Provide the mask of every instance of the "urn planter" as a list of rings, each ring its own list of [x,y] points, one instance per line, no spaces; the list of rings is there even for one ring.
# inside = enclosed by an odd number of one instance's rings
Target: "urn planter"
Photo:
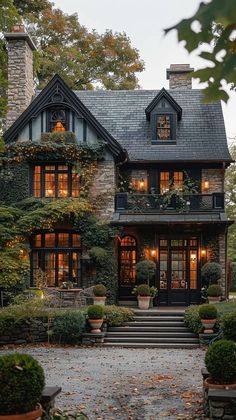
[[[101,333],[101,327],[103,323],[103,319],[88,319],[88,321],[90,325],[91,329],[91,333]]]
[[[94,296],[93,299],[93,303],[96,305],[105,305],[106,297],[105,295],[104,297],[98,296]]]
[[[139,309],[140,309],[144,310],[149,309],[150,304],[151,296],[138,296],[138,303]]]
[[[43,411],[41,405],[37,405],[39,406],[34,410],[33,411],[21,414],[4,415],[0,415],[0,420],[33,420],[40,419],[43,413]]]

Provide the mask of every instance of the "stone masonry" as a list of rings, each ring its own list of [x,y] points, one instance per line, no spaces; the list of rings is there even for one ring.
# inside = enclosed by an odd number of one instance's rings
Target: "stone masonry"
[[[192,89],[192,80],[190,76],[188,75],[195,69],[191,68],[189,64],[171,64],[169,69],[167,69],[167,78],[169,81],[169,88],[172,89]]]
[[[202,183],[204,186],[204,181],[208,181],[209,183],[209,188],[207,192],[210,194],[216,192],[223,192],[224,190],[224,175],[222,169],[216,168],[218,169],[202,169]]]
[[[7,128],[9,128],[12,124],[22,113],[26,109],[30,103],[34,94],[33,77],[33,51],[35,47],[28,34],[24,32],[24,27],[19,26],[21,32],[15,32],[4,34],[8,44],[8,97]]]
[[[226,283],[227,285],[226,276],[226,242],[225,233],[221,233],[220,235],[219,233],[219,262],[221,266],[222,270],[222,278],[221,278],[219,283],[222,288],[224,297],[225,297],[226,293]]]
[[[98,163],[97,171],[94,177],[94,181],[90,192],[91,192],[92,197],[96,199],[96,203],[98,207],[97,214],[102,221],[110,221],[112,217],[114,210],[115,185],[115,166],[114,161],[104,161]]]

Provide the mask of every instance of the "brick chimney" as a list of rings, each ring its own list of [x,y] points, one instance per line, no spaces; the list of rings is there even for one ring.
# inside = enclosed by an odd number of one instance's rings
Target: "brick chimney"
[[[169,88],[172,89],[192,89],[192,80],[190,76],[189,78],[189,73],[193,71],[195,69],[191,68],[189,64],[171,64],[169,69],[168,67],[167,72],[167,80],[169,80]]]
[[[33,51],[37,49],[34,44],[23,25],[15,25],[12,29],[12,33],[5,33],[4,36],[7,41],[8,57],[8,106],[6,128],[9,128],[17,118],[18,118],[31,102],[34,93],[33,72]]]

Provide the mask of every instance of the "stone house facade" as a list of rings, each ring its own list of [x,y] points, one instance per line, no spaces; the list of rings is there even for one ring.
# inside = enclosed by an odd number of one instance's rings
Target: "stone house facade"
[[[62,131],[73,133],[78,144],[94,146],[102,142],[104,147],[104,158],[97,162],[89,195],[99,202],[96,211],[100,221],[120,229],[114,244],[117,260],[117,270],[118,282],[116,294],[121,301],[132,299],[131,291],[136,283],[135,265],[141,258],[150,259],[156,263],[156,275],[151,282],[159,288],[158,304],[163,305],[186,305],[199,302],[202,284],[201,267],[206,261],[214,260],[220,262],[224,275],[220,281],[226,295],[226,258],[228,221],[224,210],[224,173],[231,160],[227,145],[221,103],[203,104],[201,90],[192,90],[190,74],[192,70],[189,65],[171,65],[167,72],[170,89],[126,91],[71,91],[59,76],[55,76],[41,92],[35,93],[33,89],[33,53],[35,46],[27,33],[20,27],[17,32],[5,34],[8,43],[9,61],[9,74],[7,130],[3,136],[6,144],[18,144],[25,141],[38,144],[43,133]],[[31,264],[43,269],[51,280],[50,286],[59,286],[70,275],[83,263],[73,256],[73,229],[66,231],[66,224],[61,232],[57,229],[53,232],[35,232],[34,247],[32,251],[36,257],[31,260]],[[79,198],[79,182],[67,161],[42,162],[24,166],[24,171],[30,174],[27,185],[20,186],[25,196],[62,200],[66,197]],[[77,285],[81,286],[81,276],[76,274]],[[68,239],[68,245],[63,248],[60,242]],[[52,239],[51,234],[55,235],[53,244],[46,243]],[[17,178],[15,185],[19,189]]]

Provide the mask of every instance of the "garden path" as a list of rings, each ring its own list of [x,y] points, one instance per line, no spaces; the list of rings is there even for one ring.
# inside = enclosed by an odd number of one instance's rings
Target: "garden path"
[[[58,396],[56,401],[59,408],[76,409],[82,411],[88,415],[89,420],[154,420],[165,419],[174,420],[203,419],[201,406],[202,390],[201,368],[204,364],[204,350],[199,348],[195,349],[150,349],[66,347],[37,345],[38,346],[17,346],[17,351],[29,353],[35,357],[45,369],[47,385],[57,385],[62,387],[62,393]],[[0,352],[0,355],[6,352],[6,348]]]

